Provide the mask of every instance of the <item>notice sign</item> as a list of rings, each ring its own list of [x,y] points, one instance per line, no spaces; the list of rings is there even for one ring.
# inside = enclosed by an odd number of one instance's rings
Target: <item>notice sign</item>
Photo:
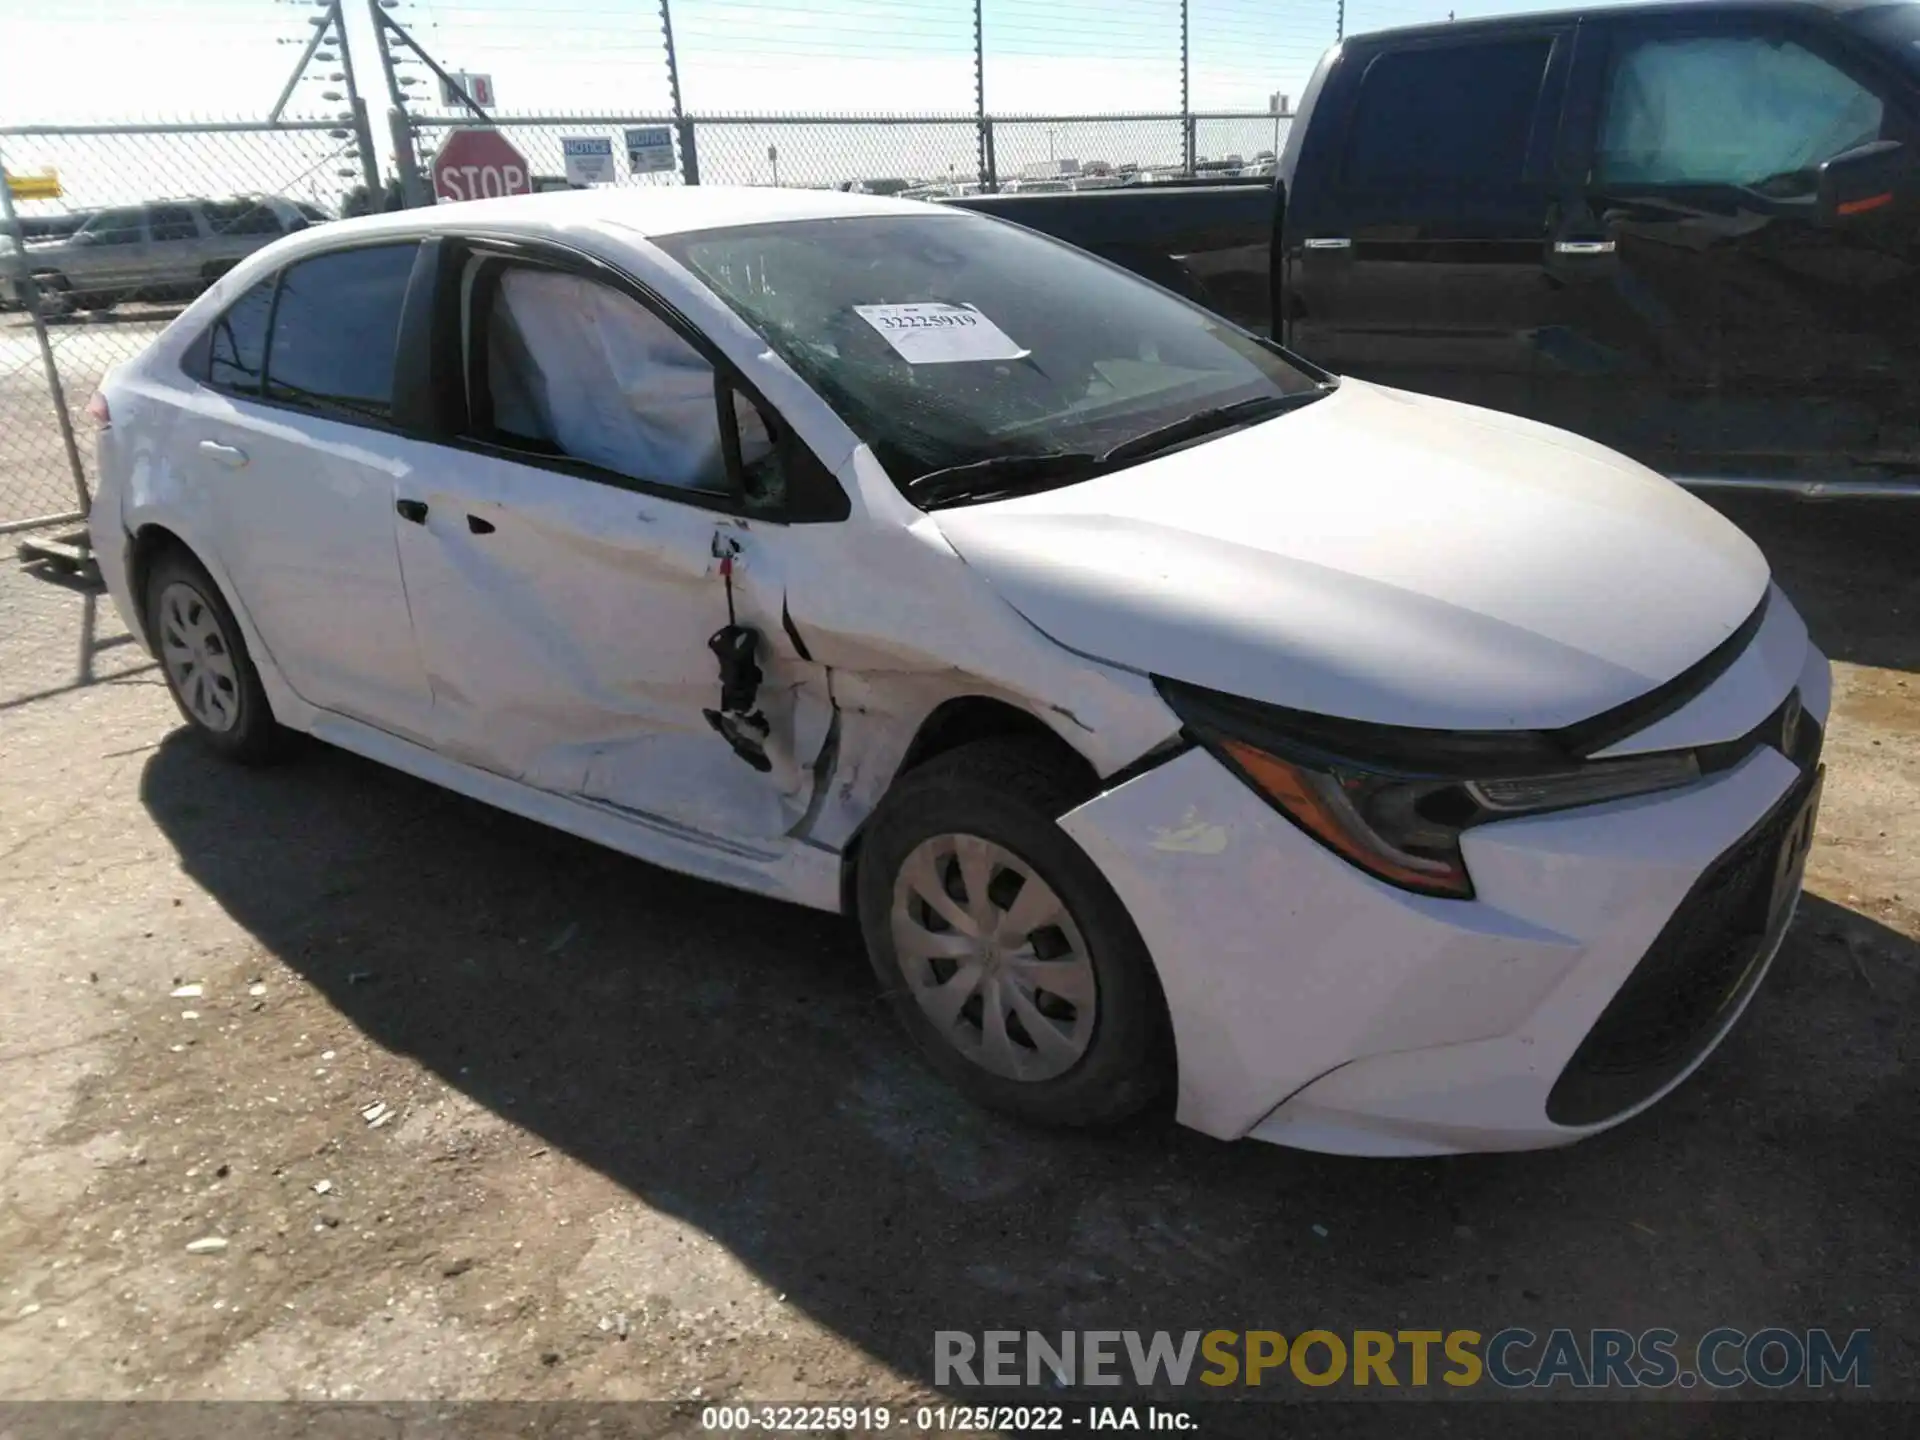
[[[616,178],[611,137],[562,137],[566,178],[572,185],[588,185],[612,183]]]
[[[1003,361],[1023,358],[1029,353],[974,307],[935,302],[854,306],[855,313],[880,333],[903,359],[914,365],[980,361]]]
[[[638,174],[671,171],[675,168],[674,144],[671,128],[666,126],[626,128],[624,136],[632,172]]]

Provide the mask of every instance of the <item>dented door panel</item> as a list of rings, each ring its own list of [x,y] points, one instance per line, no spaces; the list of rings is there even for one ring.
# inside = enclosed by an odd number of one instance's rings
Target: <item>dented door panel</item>
[[[701,834],[750,842],[781,837],[805,813],[830,710],[822,668],[799,659],[781,626],[777,546],[765,542],[778,534],[692,505],[481,454],[446,450],[406,487],[427,507],[424,523],[398,525],[409,602],[432,690],[437,748],[456,758],[553,793],[661,818]],[[730,555],[736,615],[760,633],[761,709],[769,726],[764,773],[741,761],[705,716],[720,697],[718,662],[706,642],[729,618],[721,555]],[[796,755],[796,736],[810,748]]]

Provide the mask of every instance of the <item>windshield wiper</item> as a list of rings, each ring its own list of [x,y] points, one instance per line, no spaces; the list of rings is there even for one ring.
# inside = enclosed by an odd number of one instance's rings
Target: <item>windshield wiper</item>
[[[1320,398],[1328,391],[1323,387],[1307,393],[1258,397],[1199,411],[1167,424],[1144,432],[1114,446],[1098,458],[1103,467],[1140,459],[1182,442],[1220,430],[1266,418]]]
[[[1087,452],[1048,452],[1005,455],[938,469],[909,481],[905,488],[915,501],[928,506],[954,500],[983,501],[1027,493],[1088,476],[1101,468],[1103,457]]]

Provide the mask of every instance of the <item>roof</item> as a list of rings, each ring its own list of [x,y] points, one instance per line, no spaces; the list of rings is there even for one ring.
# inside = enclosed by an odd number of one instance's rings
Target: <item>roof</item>
[[[1379,39],[1412,35],[1468,33],[1479,31],[1496,31],[1544,22],[1569,22],[1586,17],[1643,14],[1698,14],[1747,12],[1773,10],[1792,12],[1820,11],[1842,13],[1865,8],[1887,0],[1658,0],[1654,3],[1608,4],[1546,9],[1375,30],[1347,37],[1346,44],[1367,44]]]
[[[478,228],[538,233],[562,230],[611,228],[647,237],[759,223],[874,215],[943,213],[923,202],[836,191],[756,187],[662,185],[576,190],[453,203],[339,221],[326,226],[327,235],[338,238],[346,227],[374,231],[437,232]]]

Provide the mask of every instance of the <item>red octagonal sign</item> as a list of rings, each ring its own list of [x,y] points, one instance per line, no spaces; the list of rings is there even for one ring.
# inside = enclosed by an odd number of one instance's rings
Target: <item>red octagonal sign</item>
[[[457,201],[532,193],[526,157],[497,131],[473,128],[453,130],[431,163],[436,196],[443,201]]]

